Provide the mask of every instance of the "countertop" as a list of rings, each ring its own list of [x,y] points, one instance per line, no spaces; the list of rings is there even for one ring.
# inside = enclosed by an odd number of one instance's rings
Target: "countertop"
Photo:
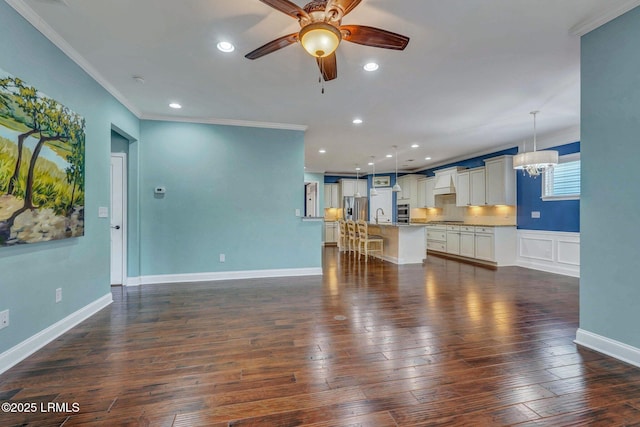
[[[425,225],[449,225],[472,226],[495,227],[516,227],[516,224],[491,224],[475,222],[469,222],[447,221],[428,221],[430,222],[420,223],[418,224]]]

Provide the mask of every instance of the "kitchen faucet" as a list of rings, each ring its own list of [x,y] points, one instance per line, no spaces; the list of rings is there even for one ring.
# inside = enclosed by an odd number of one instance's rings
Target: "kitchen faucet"
[[[380,211],[384,216],[384,212],[382,208],[377,208],[375,215],[375,220],[377,225],[379,222],[378,211]]]

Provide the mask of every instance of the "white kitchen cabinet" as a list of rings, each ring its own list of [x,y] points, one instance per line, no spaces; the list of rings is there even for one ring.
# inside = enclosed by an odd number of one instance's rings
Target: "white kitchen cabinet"
[[[460,248],[459,255],[467,257],[474,258],[475,256],[475,231],[473,226],[460,226]]]
[[[354,196],[358,191],[362,197],[366,197],[368,193],[367,180],[355,179],[340,179],[339,182],[339,200],[341,203],[342,197],[350,196],[350,197]]]
[[[485,168],[483,167],[481,168],[473,169],[469,171],[470,183],[470,194],[469,201],[471,206],[482,206],[486,205],[486,187]]]
[[[339,227],[337,222],[333,221],[328,221],[324,223],[325,227],[324,238],[324,244],[330,244],[337,243],[339,236]]]
[[[440,252],[451,255],[456,258],[473,260],[495,266],[501,266],[516,265],[516,226],[485,226],[430,224],[427,227],[427,251]]]
[[[423,208],[435,208],[435,196],[433,191],[435,183],[435,178],[431,177],[432,178],[424,178],[418,180],[418,194],[417,198],[418,202],[418,207]]]
[[[486,227],[478,227],[475,229],[482,229],[482,231],[475,231],[475,258],[478,259],[488,261],[495,261],[495,257],[494,248],[495,247],[494,240],[493,229]]]
[[[430,250],[441,252],[446,252],[447,241],[446,238],[446,225],[433,224],[435,225],[427,225],[426,229],[427,231],[427,243],[427,252]]]
[[[491,205],[516,205],[516,175],[513,166],[513,156],[509,155],[505,155],[494,158],[484,160],[485,164],[486,194],[486,204]]]
[[[397,200],[397,204],[409,204],[411,208],[418,207],[418,180],[423,176],[415,174],[408,174],[410,175],[405,175],[398,178],[398,183],[402,190],[398,193]]]
[[[457,176],[456,197],[456,206],[483,206],[486,204],[485,173],[485,167],[472,169],[462,172],[458,172]]]
[[[470,179],[469,170],[464,172],[460,172],[457,174],[456,193],[456,206],[463,207],[470,206]]]
[[[331,208],[340,208],[339,193],[339,184],[324,184],[324,209]]]
[[[459,255],[460,253],[460,230],[459,226],[449,225],[446,231],[446,252],[450,254]]]

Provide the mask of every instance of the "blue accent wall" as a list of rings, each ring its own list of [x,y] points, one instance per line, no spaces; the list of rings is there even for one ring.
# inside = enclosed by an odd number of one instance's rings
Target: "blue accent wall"
[[[640,228],[637,218],[640,207],[640,187],[638,183],[638,162],[640,154],[640,9],[638,7],[582,37],[581,44],[581,152],[582,175],[580,314],[580,328],[584,330],[640,349],[640,287],[638,283],[638,261],[640,253]]]
[[[534,178],[517,172],[517,229],[569,232],[580,232],[580,200],[563,200],[545,201],[541,200],[542,190],[542,176]],[[580,143],[577,142],[550,148],[558,151],[559,156],[580,152]],[[531,218],[531,211],[540,212],[540,218]]]

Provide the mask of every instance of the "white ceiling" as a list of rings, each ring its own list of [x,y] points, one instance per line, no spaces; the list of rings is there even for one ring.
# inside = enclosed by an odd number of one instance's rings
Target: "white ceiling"
[[[325,94],[321,93],[316,62],[296,44],[251,62],[243,55],[271,40],[300,29],[296,21],[256,0],[6,0],[90,73],[140,118],[182,120],[305,129],[306,172],[353,173],[357,163],[368,171],[367,163],[375,155],[376,171],[393,170],[396,161],[385,157],[397,144],[399,165],[402,170],[419,170],[452,160],[519,144],[532,138],[531,110],[538,110],[538,136],[560,133],[579,127],[580,86],[578,35],[640,4],[639,0],[364,0],[342,23],[375,26],[411,37],[406,51],[391,51],[343,42],[337,51],[338,79],[325,83]],[[222,39],[234,42],[237,51],[223,55],[215,46]],[[361,67],[372,59],[380,64],[378,72],[366,73]],[[183,104],[182,110],[171,110],[167,105],[173,100]],[[363,125],[352,125],[355,116],[364,119]],[[143,76],[145,84],[138,83],[132,76]],[[292,0],[301,7],[306,1]]]

